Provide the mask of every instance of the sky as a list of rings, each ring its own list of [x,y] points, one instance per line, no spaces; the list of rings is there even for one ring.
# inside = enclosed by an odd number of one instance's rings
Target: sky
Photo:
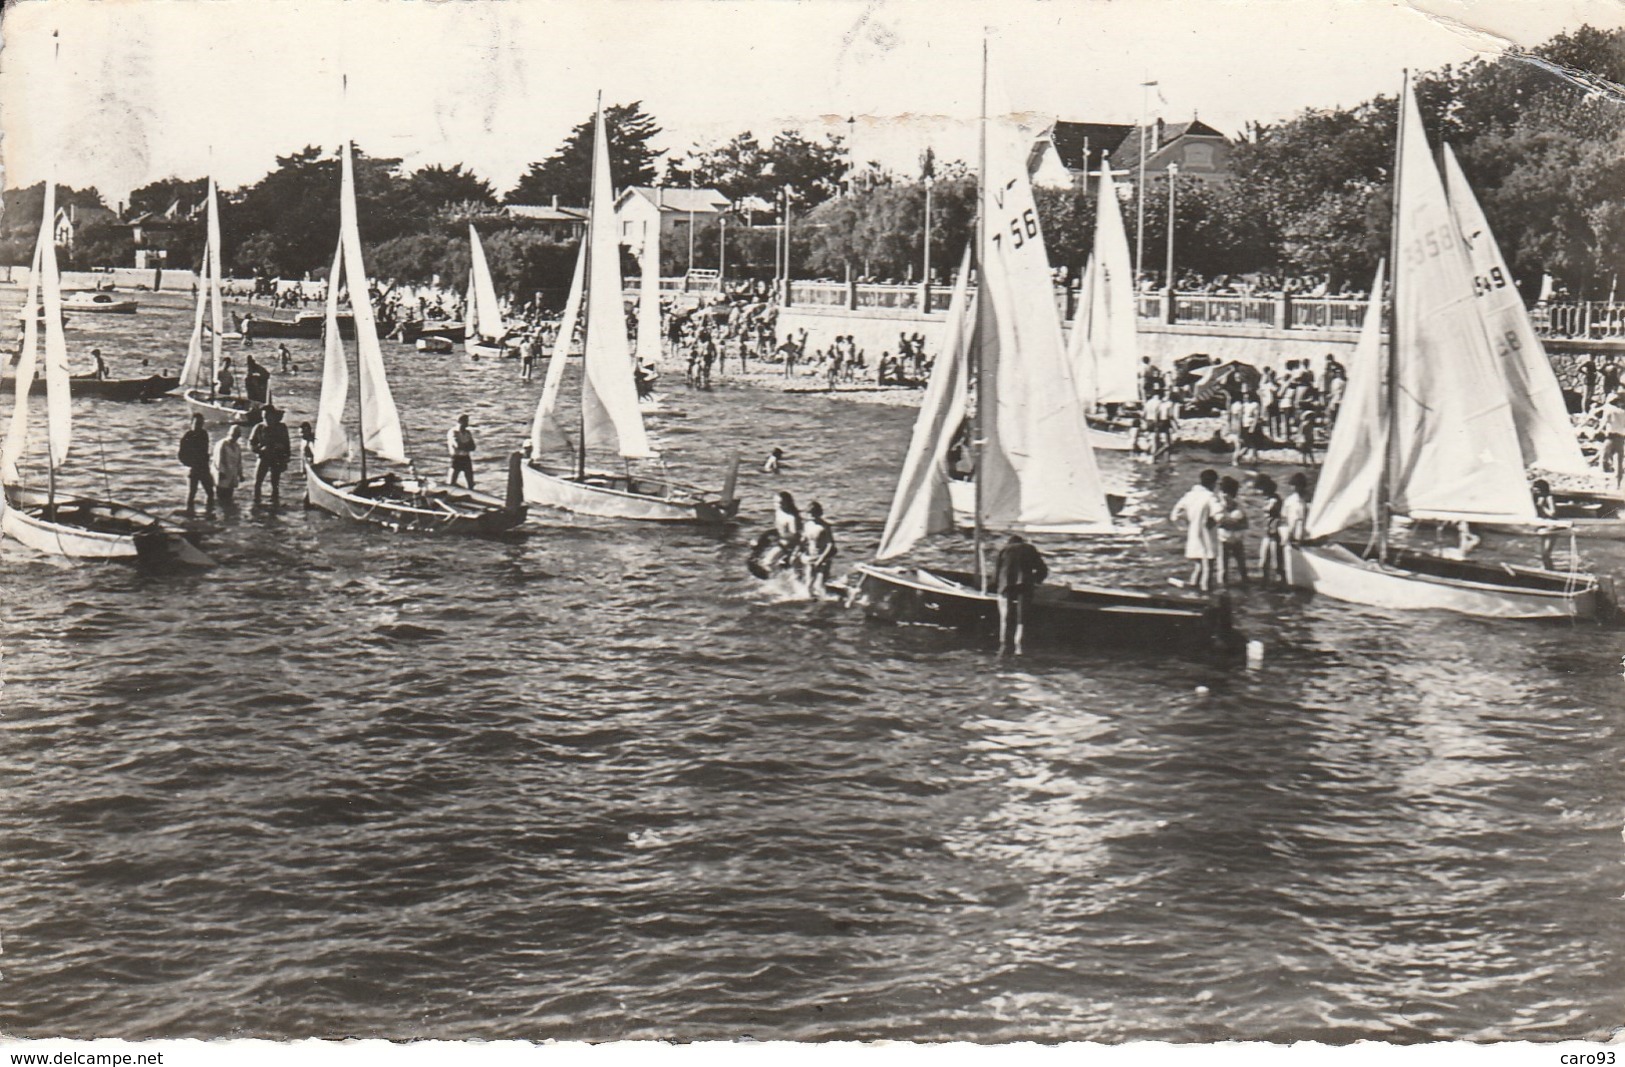
[[[226,189],[253,182],[274,166],[276,155],[351,137],[370,154],[402,157],[408,166],[464,163],[503,191],[589,114],[599,89],[609,104],[640,100],[665,128],[656,143],[676,156],[750,129],[765,137],[782,128],[850,134],[855,158],[910,172],[928,143],[942,159],[973,158],[984,33],[997,86],[994,106],[1037,122],[1200,118],[1227,133],[1314,107],[1348,105],[1397,88],[1401,68],[1429,69],[1536,43],[1581,25],[1625,27],[1624,0],[918,0],[16,0],[0,22],[0,154],[5,188],[32,185],[52,169],[64,185],[97,185],[110,205],[152,180],[214,173]]]

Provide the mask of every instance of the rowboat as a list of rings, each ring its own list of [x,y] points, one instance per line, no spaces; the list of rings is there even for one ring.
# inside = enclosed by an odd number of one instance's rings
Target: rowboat
[[[856,566],[847,580],[850,600],[878,621],[940,625],[996,635],[1000,603],[984,561],[984,528],[992,526],[1032,533],[1084,534],[1110,531],[1111,514],[1082,415],[1086,395],[1076,386],[1051,292],[1048,262],[1020,138],[999,137],[996,151],[989,153],[984,78],[981,220],[977,240],[966,251],[953,289],[942,351],[934,363],[875,560]],[[1025,627],[1034,642],[1089,647],[1126,643],[1162,648],[1229,648],[1238,642],[1227,603],[1081,584],[1043,583],[1035,593]],[[950,455],[966,419],[969,383],[974,374],[978,396],[970,442],[975,457],[973,514],[975,571],[885,562],[910,552],[926,537],[955,530]],[[968,292],[974,250],[981,283],[974,299]]]
[[[1407,75],[1401,94],[1394,195],[1392,308],[1385,351],[1380,314],[1367,314],[1350,366],[1343,404],[1328,443],[1323,470],[1306,522],[1308,543],[1288,547],[1287,568],[1291,583],[1342,600],[1391,609],[1444,611],[1500,619],[1591,618],[1599,611],[1599,582],[1593,575],[1452,558],[1391,544],[1390,523],[1397,515],[1419,521],[1525,525],[1539,524],[1525,474],[1525,438],[1521,440],[1506,371],[1474,298],[1475,279],[1469,250],[1431,157]],[[1353,545],[1335,540],[1344,530],[1367,521],[1373,528],[1369,545]],[[1385,267],[1380,264],[1370,292],[1382,294]]]
[[[133,314],[137,312],[139,305],[137,301],[128,299],[120,300],[106,293],[97,293],[81,294],[65,297],[63,301],[64,309],[79,312],[109,314]]]
[[[179,384],[180,378],[156,374],[138,378],[102,378],[91,372],[69,375],[69,395],[118,401],[141,401],[158,399],[173,391]],[[48,389],[46,381],[36,377],[28,388],[31,395],[44,395]],[[16,386],[15,374],[0,378],[0,388]]]
[[[354,300],[360,435],[353,450],[356,461],[353,468],[346,458],[352,452],[345,423],[349,376],[344,344],[337,322],[341,278],[346,279],[352,293],[367,293],[367,281],[358,226],[352,148],[347,141],[341,151],[340,237],[329,276],[322,388],[313,441],[309,445],[305,467],[308,504],[348,520],[393,530],[456,535],[487,535],[513,529],[526,518],[518,452],[510,456],[506,498],[431,482],[418,476],[407,456],[400,417],[388,383],[373,312],[368,299]],[[379,460],[407,468],[406,476],[376,466]],[[375,460],[369,473],[369,455]]]
[[[14,380],[14,405],[0,457],[0,531],[23,545],[43,553],[78,560],[122,560],[151,565],[211,566],[213,561],[153,515],[125,503],[60,491],[57,484],[72,443],[72,411],[67,349],[60,318],[60,283],[51,224],[55,215],[55,181],[47,175],[43,219],[37,239],[25,297],[23,343]],[[20,465],[28,446],[29,397],[36,377],[42,325],[44,336],[44,375],[46,403],[46,488],[25,485]]]
[[[662,468],[656,473],[632,466],[635,461],[658,461],[649,443],[639,403],[632,354],[628,349],[618,235],[614,212],[606,133],[601,106],[595,120],[592,195],[587,234],[579,252],[561,327],[548,366],[530,434],[529,459],[523,470],[525,500],[529,503],[599,517],[670,523],[720,524],[735,520],[739,504],[733,492],[737,461],[720,494],[713,494],[671,479]],[[579,432],[572,441],[557,419],[557,409],[568,353],[579,319],[585,315]]]

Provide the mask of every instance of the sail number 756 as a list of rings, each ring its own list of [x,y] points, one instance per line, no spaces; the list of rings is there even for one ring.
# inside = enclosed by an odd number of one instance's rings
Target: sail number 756
[[[1012,240],[1012,247],[1018,249],[1023,248],[1028,239],[1036,237],[1038,233],[1038,225],[1034,209],[1027,209],[1019,216],[1012,216],[1009,220],[1009,233]],[[996,230],[990,235],[997,248],[1004,235],[1003,231]]]

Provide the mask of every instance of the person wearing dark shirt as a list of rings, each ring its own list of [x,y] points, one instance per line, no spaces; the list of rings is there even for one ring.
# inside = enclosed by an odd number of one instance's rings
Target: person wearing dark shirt
[[[270,372],[251,355],[248,355],[244,377],[245,394],[250,403],[265,404],[269,398]]]
[[[1023,654],[1024,630],[1036,587],[1048,577],[1048,568],[1037,549],[1018,535],[1012,535],[999,553],[995,567],[996,592],[999,598],[1000,630],[1000,651],[1011,650],[1017,655]]]
[[[215,482],[210,468],[211,460],[210,438],[204,424],[204,417],[200,414],[193,416],[191,428],[183,434],[179,442],[178,459],[188,470],[189,489],[186,513],[191,516],[195,511],[195,499],[200,485],[206,492],[206,513],[213,515],[215,503]]]
[[[291,459],[291,440],[280,409],[268,404],[264,410],[264,421],[255,427],[250,438],[250,448],[257,457],[254,494],[254,506],[260,506],[264,483],[269,476],[271,483],[271,506],[275,507],[279,505],[280,477]]]

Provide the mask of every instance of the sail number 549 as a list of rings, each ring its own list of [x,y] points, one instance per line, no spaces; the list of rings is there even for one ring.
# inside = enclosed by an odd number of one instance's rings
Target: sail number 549
[[[1012,216],[1009,220],[1009,231],[1012,241],[1012,247],[1018,249],[1023,248],[1028,239],[1036,237],[1039,231],[1034,209],[1027,209],[1019,216]],[[1004,235],[1001,231],[996,231],[991,236],[996,247]]]

